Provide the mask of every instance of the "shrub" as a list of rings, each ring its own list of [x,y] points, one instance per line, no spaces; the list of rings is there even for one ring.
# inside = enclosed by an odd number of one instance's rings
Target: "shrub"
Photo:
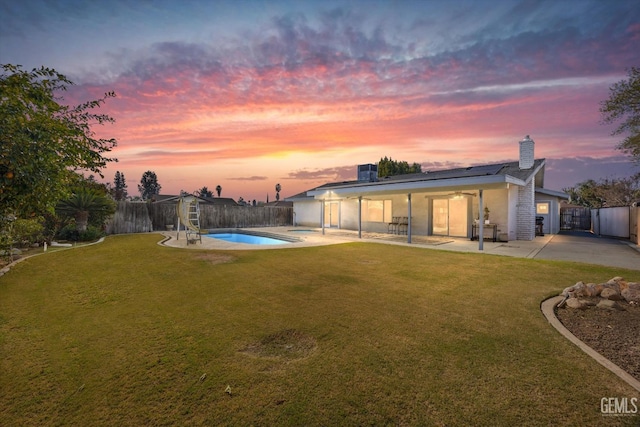
[[[19,245],[23,245],[28,246],[34,244],[34,243],[43,241],[44,237],[43,235],[44,227],[42,223],[42,218],[35,218],[33,219],[16,219],[13,225],[13,240]]]
[[[72,221],[63,227],[57,234],[57,239],[71,241],[79,241],[80,234],[76,227],[75,222]]]
[[[79,240],[82,241],[92,241],[97,240],[105,235],[104,234],[99,228],[89,225],[87,229],[79,233]]]
[[[57,238],[61,240],[74,241],[81,241],[83,242],[96,240],[104,236],[104,232],[98,228],[93,226],[88,226],[86,230],[82,231],[78,231],[76,224],[72,220],[72,222],[63,227],[58,233]]]

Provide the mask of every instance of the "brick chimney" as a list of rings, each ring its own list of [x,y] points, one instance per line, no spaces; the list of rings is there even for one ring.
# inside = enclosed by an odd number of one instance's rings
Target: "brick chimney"
[[[519,153],[519,165],[520,169],[531,169],[534,164],[534,142],[529,135],[526,135],[523,140],[519,141],[520,148]]]

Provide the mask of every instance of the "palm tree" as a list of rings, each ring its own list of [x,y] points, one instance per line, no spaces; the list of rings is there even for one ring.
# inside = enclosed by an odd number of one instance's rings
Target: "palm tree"
[[[86,231],[90,214],[100,213],[104,214],[113,213],[115,209],[112,201],[100,193],[84,188],[82,188],[77,191],[68,199],[59,202],[56,208],[58,214],[75,218],[77,230],[81,232]]]
[[[215,189],[217,193],[218,197],[220,197],[222,189],[223,188],[219,185],[217,185]]]

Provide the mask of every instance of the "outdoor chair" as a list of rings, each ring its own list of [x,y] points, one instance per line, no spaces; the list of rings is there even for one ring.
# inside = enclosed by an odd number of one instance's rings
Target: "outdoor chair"
[[[407,234],[408,232],[408,217],[401,217],[397,226],[397,234]]]
[[[388,223],[388,232],[391,233],[396,233],[400,220],[401,219],[397,217],[393,217],[392,220],[392,222]]]

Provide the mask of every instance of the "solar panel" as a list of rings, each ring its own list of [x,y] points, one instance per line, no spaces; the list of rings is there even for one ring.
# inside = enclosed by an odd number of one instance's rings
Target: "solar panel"
[[[493,165],[487,165],[475,166],[451,170],[429,172],[427,176],[433,179],[454,178],[471,177],[475,176],[494,175],[498,173],[503,168],[504,164],[497,164]]]

